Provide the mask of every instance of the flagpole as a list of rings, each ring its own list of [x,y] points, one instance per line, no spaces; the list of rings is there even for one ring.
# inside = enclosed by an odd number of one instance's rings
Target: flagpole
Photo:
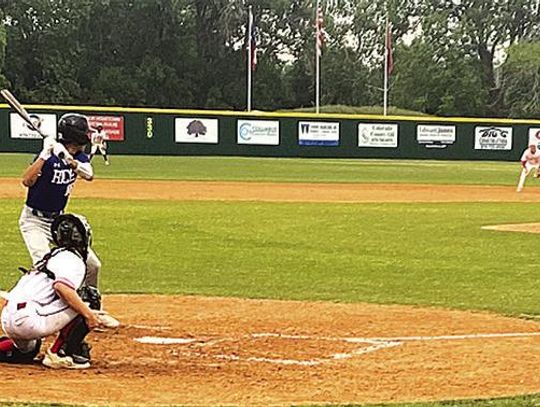
[[[316,0],[315,23],[316,27],[315,42],[316,66],[316,81],[315,85],[316,113],[319,114],[320,110],[320,85],[321,87],[320,78],[320,59],[321,53],[319,41],[320,41],[320,29],[321,29],[319,20],[319,16],[320,0]]]
[[[247,110],[249,113],[252,109],[252,62],[253,64],[252,57],[253,59],[252,50],[252,38],[251,38],[253,26],[253,21],[252,6],[250,5],[248,11],[249,14],[248,21],[247,35],[246,36],[248,44],[247,55],[248,53],[247,64]]]
[[[386,116],[388,107],[388,75],[389,53],[388,34],[389,26],[388,17],[386,19],[385,36],[385,40],[384,63],[384,85],[383,90],[384,88],[383,107],[383,115]]]

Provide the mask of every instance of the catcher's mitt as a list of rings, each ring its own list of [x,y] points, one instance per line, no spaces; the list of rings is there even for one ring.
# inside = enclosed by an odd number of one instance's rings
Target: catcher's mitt
[[[83,286],[77,291],[83,302],[88,304],[89,308],[96,310],[101,310],[101,295],[99,291],[96,287],[90,286]]]

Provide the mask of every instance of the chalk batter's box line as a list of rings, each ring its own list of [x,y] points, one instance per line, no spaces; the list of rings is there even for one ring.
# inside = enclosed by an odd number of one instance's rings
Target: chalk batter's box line
[[[444,341],[501,338],[510,338],[531,337],[540,336],[540,332],[531,332],[529,333],[492,333],[476,334],[429,336],[390,337],[386,338],[340,337],[321,337],[305,335],[296,335],[273,333],[258,333],[247,335],[247,338],[255,339],[260,338],[274,338],[292,340],[321,340],[351,343],[366,343],[370,346],[355,349],[350,352],[340,353],[333,354],[326,358],[320,358],[304,360],[257,357],[241,357],[237,355],[232,355],[220,354],[212,357],[223,360],[278,364],[283,365],[315,366],[326,363],[348,359],[358,356],[384,349],[400,346],[407,342],[422,341]],[[202,346],[210,346],[224,342],[238,342],[243,338],[218,338],[211,340],[206,343],[201,339],[189,338],[175,338],[143,337],[134,340],[141,343],[148,343],[161,345],[180,344],[196,344]]]

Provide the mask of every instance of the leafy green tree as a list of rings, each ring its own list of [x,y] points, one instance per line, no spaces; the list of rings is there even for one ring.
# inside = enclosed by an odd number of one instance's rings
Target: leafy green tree
[[[510,117],[523,117],[536,118],[540,117],[540,42],[523,42],[511,46],[508,51],[508,57],[502,68],[502,89],[503,103]]]
[[[538,4],[529,0],[492,0],[488,1],[472,0],[425,0],[421,3],[422,25],[423,35],[426,41],[448,52],[453,49],[460,49],[479,60],[482,69],[481,73],[485,89],[489,94],[488,102],[489,114],[500,114],[500,90],[497,85],[495,75],[496,56],[498,51],[508,45],[538,34],[540,19]]]
[[[8,41],[7,56],[5,65],[8,78],[17,91],[19,97],[24,101],[36,101],[45,100],[49,102],[70,103],[80,100],[81,92],[77,76],[78,66],[82,50],[76,40],[77,22],[85,19],[92,5],[92,0],[66,0],[60,1],[38,0],[7,1],[4,11],[9,20],[9,24],[5,25],[8,35]]]
[[[396,58],[401,62],[396,65],[395,76],[396,78],[390,94],[393,105],[434,115],[449,116],[479,116],[484,115],[487,97],[481,77],[481,67],[477,60],[456,50],[451,53],[447,52],[440,54],[438,49],[432,45],[418,39],[409,46],[403,46],[399,48]]]
[[[258,30],[258,67],[254,73],[253,108],[269,110],[314,105],[315,40],[314,36],[315,0],[0,0],[2,23],[0,27],[0,84],[8,82],[24,102],[101,104],[167,107],[244,109],[246,105],[246,40],[247,6],[252,5]],[[382,98],[384,36],[387,19],[391,22],[395,53],[395,68],[391,80],[390,102],[394,105],[421,110],[432,114],[475,115],[501,113],[500,94],[494,71],[498,50],[524,39],[539,41],[540,31],[537,6],[525,0],[339,0],[326,0],[322,3],[328,40],[321,60],[323,104],[380,105]],[[509,63],[503,86],[513,86],[504,90],[505,103],[513,106],[512,114],[518,114],[519,104],[512,102],[517,85],[508,78],[516,78],[523,60]],[[4,47],[7,56],[2,64]]]

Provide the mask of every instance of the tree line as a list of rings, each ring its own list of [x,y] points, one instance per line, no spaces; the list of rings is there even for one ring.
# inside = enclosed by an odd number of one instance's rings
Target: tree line
[[[200,108],[246,109],[246,42],[247,6],[252,5],[257,29],[257,67],[253,75],[253,107],[259,110],[274,110],[313,106],[315,50],[314,28],[315,0],[0,0],[0,86],[11,88],[24,103],[45,103]],[[522,0],[321,0],[327,41],[321,58],[322,82],[321,103],[360,106],[381,105],[385,29],[388,20],[392,31],[394,68],[390,80],[389,100],[392,106],[443,116],[490,116],[524,118],[540,117],[540,1]]]

